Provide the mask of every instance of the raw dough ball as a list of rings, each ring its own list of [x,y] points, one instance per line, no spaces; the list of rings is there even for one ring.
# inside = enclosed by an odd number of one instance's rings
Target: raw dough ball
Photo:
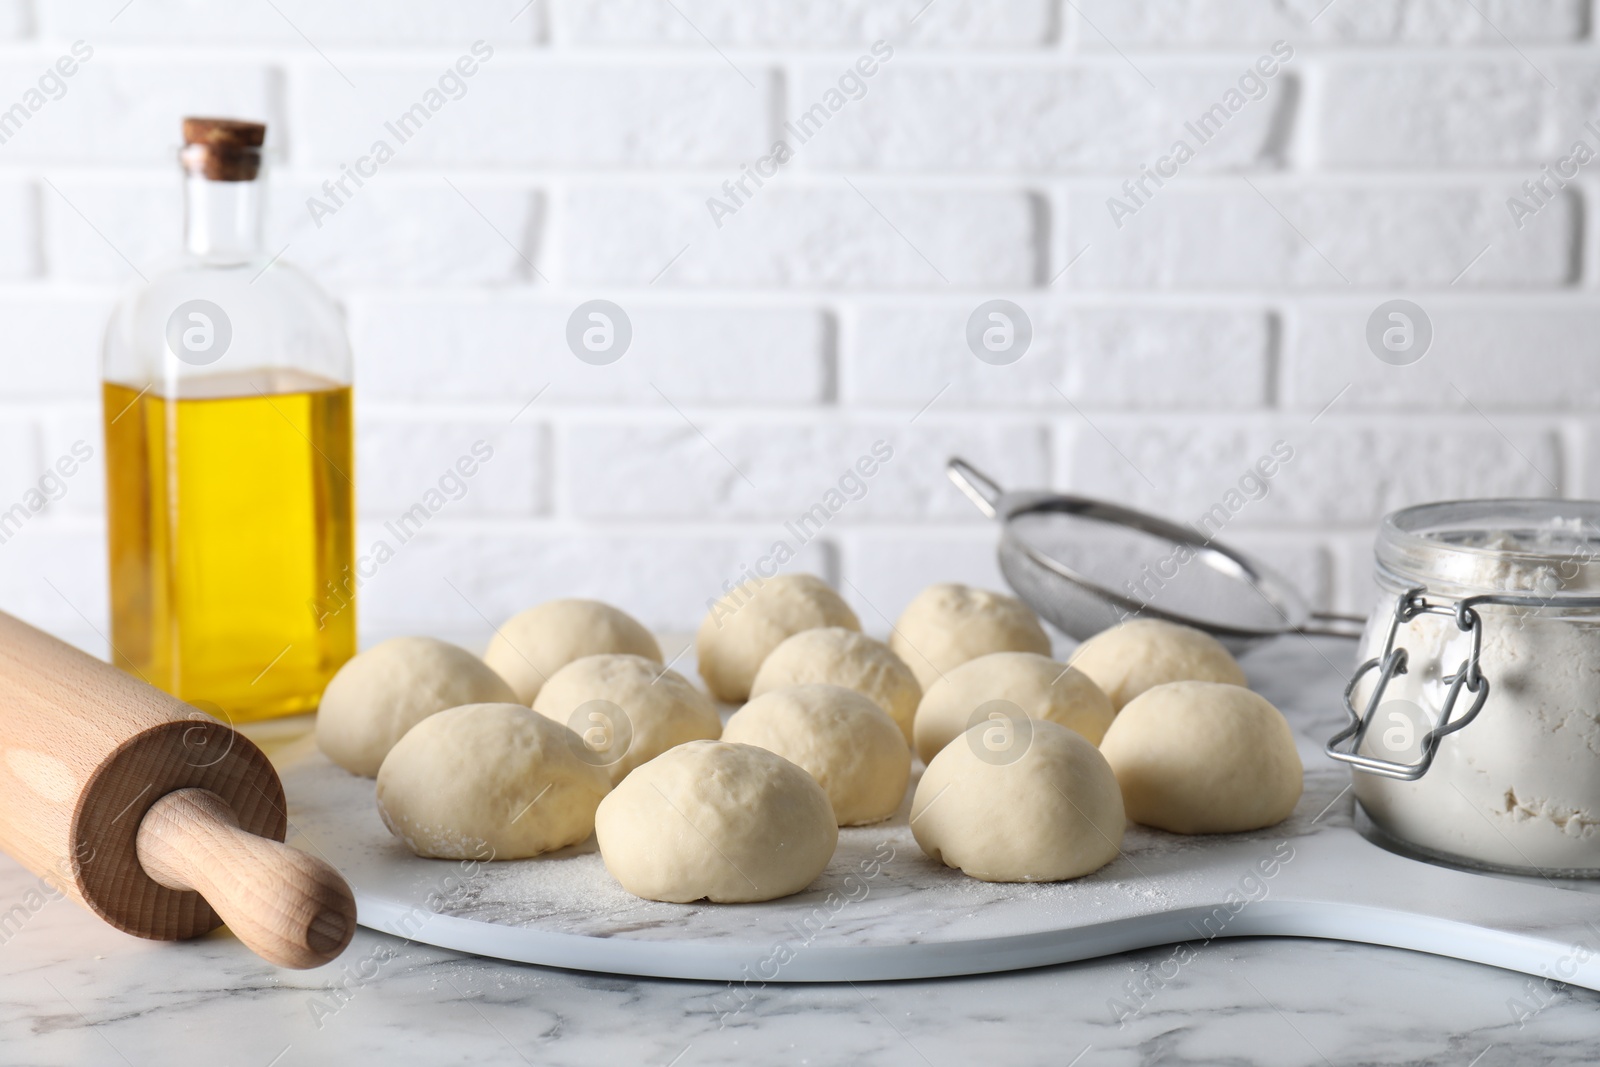
[[[1119,781],[1129,817],[1140,823],[1184,834],[1235,832],[1271,826],[1289,816],[1302,794],[1303,774],[1292,731],[1282,714],[1262,696],[1238,686],[1202,681],[1182,681],[1154,687],[1124,706],[1106,733],[1100,748]]]
[[[533,710],[572,728],[587,743],[591,761],[605,769],[614,784],[635,768],[675,746],[694,740],[719,738],[721,731],[720,715],[708,697],[680,675],[642,656],[609,654],[584,657],[560,669],[545,683],[533,704]]]
[[[602,802],[596,816],[596,836],[606,868],[628,892],[649,899],[683,903],[704,898],[718,903],[763,901],[800,892],[822,872],[834,853],[839,831],[826,792],[806,771],[764,748],[716,741],[698,741],[677,747],[646,764],[622,782]]]
[[[417,724],[389,753],[377,775],[377,804],[389,830],[419,856],[458,859],[509,859],[530,857],[585,840],[593,830],[596,808],[611,786],[603,771],[579,758],[584,743],[570,731],[517,703],[479,703],[448,709]]]
[[[861,825],[881,821],[894,813],[904,796],[911,766],[910,753],[898,726],[875,702],[860,693],[837,685],[807,684],[772,690],[754,698],[730,718],[723,731],[723,741],[753,745],[780,755],[810,773],[826,791],[839,826]]]
[[[928,856],[978,879],[995,882],[1055,881],[1079,877],[1099,869],[1117,856],[1125,826],[1123,802],[1115,776],[1097,749],[1080,735],[1056,723],[1019,717],[1016,722],[979,724],[938,753],[924,773],[916,791],[910,818],[915,840]]]
[[[752,697],[792,685],[823,684],[842,686],[868,696],[894,720],[909,746],[914,718],[923,691],[908,666],[884,644],[851,629],[831,627],[802,631],[786,639],[771,652],[758,670],[750,689]]]
[[[999,652],[979,657],[954,667],[928,688],[918,708],[915,723],[916,753],[928,764],[952,740],[973,726],[972,715],[988,701],[999,700],[1009,702],[1031,718],[1049,720],[1073,730],[1098,745],[1115,714],[1108,697],[1084,674],[1046,656],[1024,652]]]
[[[861,624],[852,610],[836,592],[815,576],[797,573],[744,584],[714,603],[700,626],[696,642],[699,670],[713,696],[727,703],[747,700],[752,682],[763,661],[784,640],[797,632],[822,627],[841,627],[859,632]]]
[[[1015,651],[1049,655],[1052,650],[1050,639],[1031,610],[1017,598],[959,584],[946,583],[929,586],[912,600],[896,623],[889,645],[909,666],[925,690],[945,672],[971,659],[994,652]]]
[[[1100,633],[1081,644],[1068,661],[1071,665],[1089,676],[1107,694],[1118,710],[1149,688],[1171,682],[1193,680],[1244,686],[1248,680],[1228,650],[1212,636],[1193,628],[1154,619],[1128,621]]]
[[[348,660],[329,682],[322,697],[316,723],[317,745],[331,760],[355,774],[373,777],[391,748],[420,721],[446,709],[466,704],[516,701],[512,688],[479,658],[454,645],[429,637],[398,637],[381,643]]]
[[[632,654],[662,663],[662,654],[657,640],[642,624],[620,610],[598,601],[583,599],[557,599],[523,611],[503,624],[489,643],[483,659],[513,687],[520,702],[530,705],[544,683],[566,664],[586,656],[604,654]]]

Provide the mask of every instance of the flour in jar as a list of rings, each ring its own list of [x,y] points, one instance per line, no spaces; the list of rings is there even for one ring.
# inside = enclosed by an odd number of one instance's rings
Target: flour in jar
[[[1455,544],[1488,551],[1449,553],[1431,578],[1469,589],[1538,596],[1536,605],[1478,607],[1482,629],[1481,671],[1492,687],[1481,713],[1468,725],[1442,739],[1432,768],[1418,781],[1404,782],[1357,772],[1353,785],[1365,811],[1382,830],[1423,848],[1494,866],[1575,871],[1600,869],[1600,612],[1563,607],[1562,596],[1592,595],[1592,565],[1600,555],[1581,520],[1554,519],[1532,530],[1489,532]],[[1422,735],[1437,722],[1453,676],[1470,654],[1471,638],[1449,615],[1421,615],[1400,628],[1395,642],[1409,651],[1409,671],[1393,679],[1361,748],[1364,754],[1410,763],[1420,755]],[[1380,656],[1388,622],[1387,605],[1368,631],[1360,659]],[[1374,671],[1354,693],[1361,708],[1375,681]],[[1454,717],[1466,714],[1474,695],[1463,688]]]

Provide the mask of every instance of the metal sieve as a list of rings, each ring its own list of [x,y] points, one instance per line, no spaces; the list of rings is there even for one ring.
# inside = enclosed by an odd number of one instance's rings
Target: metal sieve
[[[1009,491],[962,459],[952,457],[946,468],[951,481],[986,515],[1002,524],[998,561],[1008,584],[1037,614],[1079,641],[1133,617],[1156,618],[1204,630],[1237,654],[1267,639],[1290,634],[1360,638],[1366,617],[1314,612],[1292,583],[1250,556],[1204,535],[1199,529],[1113,503],[1046,491]]]

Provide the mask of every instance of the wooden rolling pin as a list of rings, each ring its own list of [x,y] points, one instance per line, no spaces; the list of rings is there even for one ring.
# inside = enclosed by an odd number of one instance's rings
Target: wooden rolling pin
[[[195,937],[226,923],[249,948],[276,965],[298,968],[316,967],[337,957],[355,932],[355,904],[348,885],[330,865],[283,844],[287,828],[285,798],[279,778],[263,753],[248,739],[188,704],[0,612],[0,847],[50,884],[121,930],[146,938],[168,940]]]

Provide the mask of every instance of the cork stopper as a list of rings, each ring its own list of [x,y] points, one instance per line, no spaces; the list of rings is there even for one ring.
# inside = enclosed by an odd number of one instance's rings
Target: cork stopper
[[[200,174],[212,181],[250,181],[255,179],[259,172],[266,127],[263,123],[221,118],[186,117],[183,121],[183,134],[185,146],[180,155],[184,167],[190,174]]]

